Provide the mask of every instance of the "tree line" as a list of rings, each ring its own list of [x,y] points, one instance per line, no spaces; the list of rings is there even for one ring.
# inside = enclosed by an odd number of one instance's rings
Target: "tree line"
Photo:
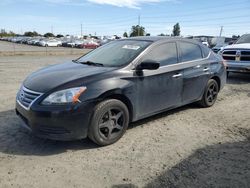
[[[34,37],[38,36],[51,37],[55,37],[59,38],[64,37],[62,34],[54,35],[54,34],[49,32],[44,34],[45,35],[42,35],[35,31],[31,32],[33,31],[28,31],[23,34],[24,35],[17,34],[11,31],[7,32],[6,33],[5,29],[1,29],[0,36],[1,37],[8,37],[21,36]]]
[[[130,34],[130,37],[141,36],[150,36],[150,33],[146,33],[145,27],[137,25],[136,26],[132,26]],[[162,33],[157,36],[180,36],[181,30],[180,32],[180,27],[179,23],[177,23],[173,26],[173,30],[171,35],[167,34],[164,34]],[[126,32],[124,32],[123,37],[128,37],[128,33]]]

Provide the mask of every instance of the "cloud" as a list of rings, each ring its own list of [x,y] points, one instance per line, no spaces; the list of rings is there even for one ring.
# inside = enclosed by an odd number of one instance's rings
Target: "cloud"
[[[99,4],[104,4],[111,5],[119,7],[126,7],[131,8],[140,9],[140,8],[142,4],[151,3],[169,2],[174,2],[177,0],[86,0],[89,2]]]
[[[4,5],[12,3],[12,5],[16,1],[24,2],[25,1],[31,3],[44,3],[58,5],[77,6],[85,6],[91,3],[103,5],[110,5],[118,7],[124,7],[136,9],[140,9],[143,4],[148,4],[166,2],[172,2],[177,3],[181,0],[38,0],[0,0],[0,4]]]

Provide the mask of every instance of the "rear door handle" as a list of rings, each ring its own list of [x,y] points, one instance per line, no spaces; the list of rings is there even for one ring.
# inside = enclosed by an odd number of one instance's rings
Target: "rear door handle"
[[[172,76],[174,78],[178,78],[182,76],[182,75],[183,74],[179,73]]]
[[[207,67],[202,70],[205,72],[206,72],[210,70],[210,68],[207,68]]]

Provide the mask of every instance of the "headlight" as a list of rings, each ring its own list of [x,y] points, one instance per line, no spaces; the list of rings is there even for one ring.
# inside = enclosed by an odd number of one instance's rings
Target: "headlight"
[[[88,88],[84,87],[78,87],[76,88],[72,88],[55,92],[49,95],[48,97],[44,99],[42,103],[43,105],[58,104],[74,103],[81,102],[79,99],[80,95]]]

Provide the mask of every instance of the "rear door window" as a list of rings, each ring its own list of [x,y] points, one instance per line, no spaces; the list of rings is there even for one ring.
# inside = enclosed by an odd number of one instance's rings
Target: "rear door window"
[[[198,60],[198,59],[202,59],[203,58],[201,48],[200,49],[199,45],[187,42],[179,42],[180,49],[181,55],[181,60],[182,62]]]
[[[151,60],[156,61],[160,63],[160,66],[170,65],[172,64],[176,64],[177,62],[177,47],[175,42],[169,42],[171,43],[167,43],[156,46],[148,53],[144,56],[142,61],[147,60]]]

